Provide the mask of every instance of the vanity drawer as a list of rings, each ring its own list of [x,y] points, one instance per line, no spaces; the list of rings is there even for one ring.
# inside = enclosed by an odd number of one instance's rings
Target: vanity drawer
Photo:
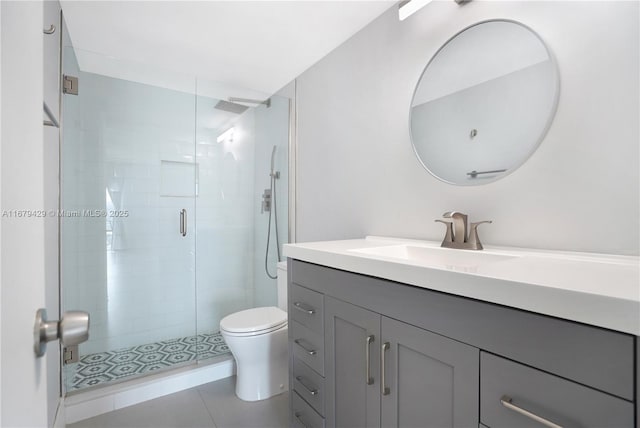
[[[289,327],[291,342],[293,356],[306,364],[321,375],[324,376],[324,336],[313,331],[296,321],[292,321]]]
[[[325,391],[324,378],[319,375],[305,364],[294,357],[293,366],[293,382],[294,390],[302,397],[320,414],[324,414],[324,401]]]
[[[312,407],[308,404],[295,392],[293,392],[291,404],[291,417],[292,427],[299,428],[325,428],[325,422],[324,418],[314,411]]]
[[[538,428],[544,425],[534,419],[536,415],[563,427],[633,428],[634,424],[634,408],[632,403],[553,375],[505,359],[482,351],[481,360],[480,416],[482,424],[495,428]],[[529,415],[524,414],[520,409],[524,409]]]
[[[323,334],[323,302],[324,298],[323,294],[313,291],[295,284],[291,284],[289,291],[290,298],[289,309],[289,313],[292,319],[296,321],[317,333]]]

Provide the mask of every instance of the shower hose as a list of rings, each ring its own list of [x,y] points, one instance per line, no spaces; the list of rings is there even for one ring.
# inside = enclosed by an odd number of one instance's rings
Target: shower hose
[[[273,214],[274,220],[276,244],[277,254],[277,260],[279,263],[281,259],[280,250],[279,236],[278,229],[277,210],[276,195],[276,174],[272,171],[270,175],[271,177],[271,181],[270,185],[272,198],[272,207],[269,211],[267,238],[264,267],[265,267],[265,271],[268,277],[272,279],[277,279],[277,266],[275,275],[271,275],[268,268],[268,259],[270,243],[272,212]]]

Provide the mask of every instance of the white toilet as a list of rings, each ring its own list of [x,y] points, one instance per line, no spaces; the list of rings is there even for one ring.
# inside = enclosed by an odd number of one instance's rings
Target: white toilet
[[[287,300],[286,295],[286,262],[280,262],[278,266],[278,307],[262,307],[245,310],[231,314],[222,319],[220,323],[220,330],[235,359],[237,371],[236,386],[236,395],[241,399],[247,401],[263,400],[286,391],[288,387],[288,334],[286,304]]]

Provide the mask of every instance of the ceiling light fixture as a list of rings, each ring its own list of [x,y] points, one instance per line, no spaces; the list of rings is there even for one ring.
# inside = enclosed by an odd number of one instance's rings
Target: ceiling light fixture
[[[399,20],[403,21],[404,20],[428,4],[433,0],[405,0],[401,2],[400,1],[398,13],[399,15]],[[471,1],[472,0],[454,0],[458,5],[462,5]]]

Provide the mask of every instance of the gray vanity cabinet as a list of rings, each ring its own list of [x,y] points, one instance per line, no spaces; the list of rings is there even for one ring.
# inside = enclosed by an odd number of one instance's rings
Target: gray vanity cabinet
[[[291,380],[291,426],[343,428],[380,427],[489,427],[494,428],[533,427],[545,420],[565,427],[640,428],[634,416],[639,411],[640,386],[633,383],[639,370],[640,340],[627,334],[421,288],[290,259],[288,264]]]
[[[326,427],[461,427],[478,426],[479,349],[475,348],[362,308],[330,297],[325,297],[325,335],[327,400],[326,405]]]

